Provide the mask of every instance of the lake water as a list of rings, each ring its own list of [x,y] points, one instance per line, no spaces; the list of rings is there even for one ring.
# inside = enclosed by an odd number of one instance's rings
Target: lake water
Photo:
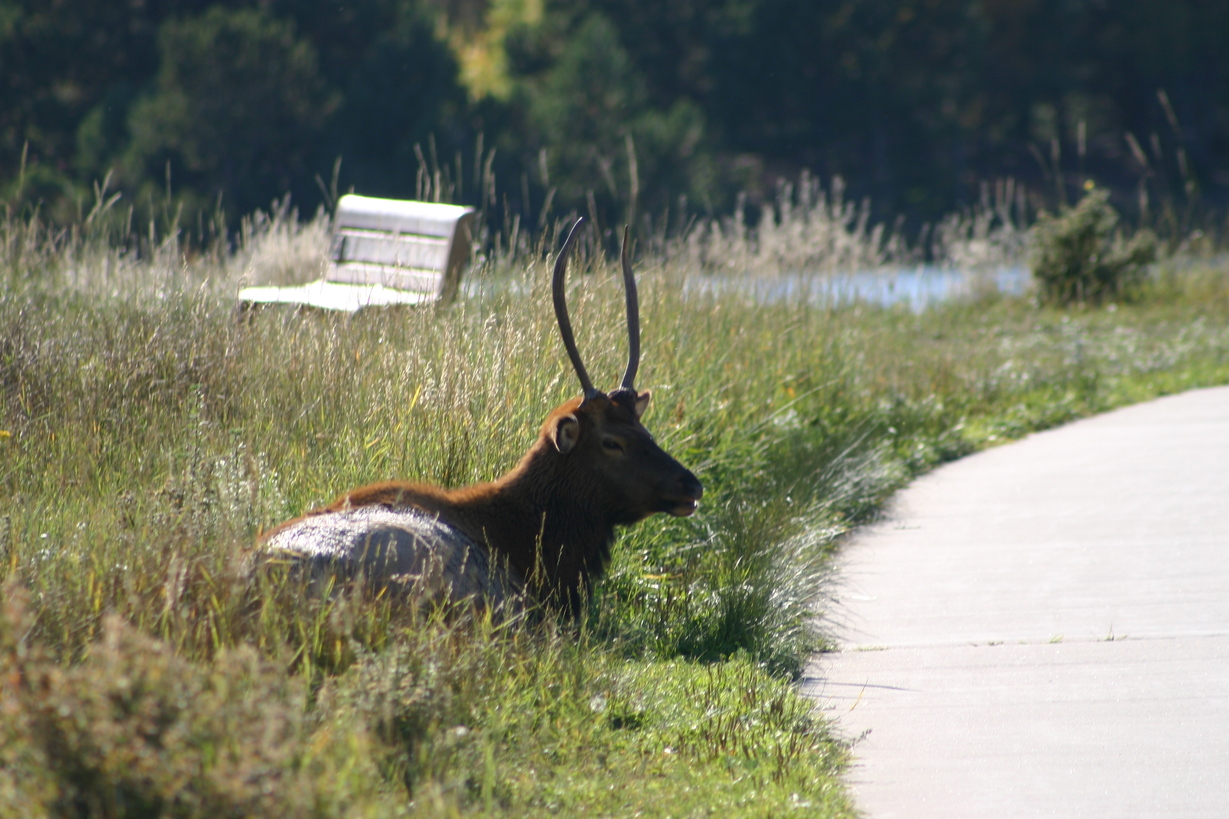
[[[834,276],[797,273],[770,277],[738,278],[730,276],[696,276],[687,280],[686,289],[695,293],[716,294],[728,291],[744,292],[764,303],[797,302],[840,304],[859,301],[883,305],[906,304],[915,311],[921,311],[931,304],[950,298],[964,296],[988,287],[1006,294],[1017,295],[1023,293],[1029,281],[1028,270],[1020,266],[976,273],[937,267],[921,266],[913,268],[840,274]]]
[[[1028,270],[1022,266],[1007,267],[992,271],[974,272],[927,266],[831,275],[801,272],[767,276],[741,277],[722,274],[689,276],[684,286],[684,292],[699,295],[716,295],[728,292],[744,293],[765,304],[804,301],[815,304],[846,304],[858,301],[886,306],[904,304],[919,312],[930,305],[943,300],[967,295],[989,287],[1006,294],[1017,295],[1024,292],[1029,280]],[[471,279],[462,282],[463,297],[473,299],[510,291],[519,295],[530,296],[529,287],[524,280],[501,278]]]

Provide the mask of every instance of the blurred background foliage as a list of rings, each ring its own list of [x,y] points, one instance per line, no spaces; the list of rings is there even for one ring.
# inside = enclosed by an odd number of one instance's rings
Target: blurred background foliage
[[[1014,177],[1042,208],[1068,204],[1092,177],[1127,217],[1146,221],[1162,201],[1192,219],[1229,203],[1229,4],[1218,0],[600,0],[11,0],[0,3],[0,192],[11,207],[40,208],[45,219],[69,221],[87,207],[103,178],[138,214],[175,211],[185,224],[228,225],[286,195],[306,214],[341,191],[409,198],[427,196],[484,206],[492,217],[533,227],[553,209],[591,212],[607,225],[639,213],[722,213],[743,193],[751,210],[772,200],[776,182],[808,169],[822,178],[845,177],[849,196],[870,198],[879,216],[902,215],[915,226],[976,202],[980,183]]]

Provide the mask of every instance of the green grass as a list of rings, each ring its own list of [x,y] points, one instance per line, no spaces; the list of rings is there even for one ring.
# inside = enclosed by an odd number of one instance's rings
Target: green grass
[[[0,623],[0,815],[442,815],[851,816],[840,777],[849,749],[790,685],[810,654],[825,645],[823,589],[839,536],[875,515],[883,500],[913,475],[976,449],[1122,404],[1192,387],[1229,382],[1229,277],[1222,263],[1164,267],[1139,304],[1058,311],[991,295],[914,313],[868,306],[764,305],[736,293],[684,296],[687,278],[705,275],[695,257],[668,245],[640,263],[644,354],[639,383],[655,393],[646,422],[665,448],[699,475],[707,488],[700,513],[683,521],[659,516],[625,532],[582,621],[517,630],[390,607],[385,600],[307,600],[290,587],[249,582],[247,568],[256,532],[358,484],[397,476],[455,485],[496,476],[516,461],[550,408],[577,392],[545,297],[548,265],[531,255],[487,274],[529,288],[529,298],[496,286],[445,311],[393,311],[350,318],[271,311],[239,324],[231,311],[239,280],[302,276],[286,260],[316,265],[320,229],[266,224],[235,251],[187,257],[172,243],[121,253],[101,227],[56,236],[11,219],[0,233],[0,565],[6,605]],[[570,300],[579,343],[598,386],[613,384],[625,354],[621,298],[613,269],[581,260]]]

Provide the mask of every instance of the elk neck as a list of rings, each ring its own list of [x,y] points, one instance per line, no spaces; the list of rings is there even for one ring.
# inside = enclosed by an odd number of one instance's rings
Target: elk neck
[[[567,473],[565,459],[545,436],[540,436],[516,467],[494,482],[443,492],[451,521],[474,539],[487,544],[492,551],[507,559],[519,576],[540,587],[559,602],[575,606],[579,593],[604,571],[614,537],[614,521],[602,516],[601,504],[592,501]]]

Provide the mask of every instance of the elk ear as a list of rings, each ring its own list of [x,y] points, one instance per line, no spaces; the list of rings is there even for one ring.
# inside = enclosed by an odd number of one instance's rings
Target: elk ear
[[[635,401],[635,413],[638,420],[641,418],[647,409],[651,398],[651,393],[648,389],[643,392],[638,394]]]
[[[562,454],[567,454],[575,445],[579,437],[580,429],[579,421],[574,415],[568,414],[558,418],[551,434],[551,440],[557,450]]]

